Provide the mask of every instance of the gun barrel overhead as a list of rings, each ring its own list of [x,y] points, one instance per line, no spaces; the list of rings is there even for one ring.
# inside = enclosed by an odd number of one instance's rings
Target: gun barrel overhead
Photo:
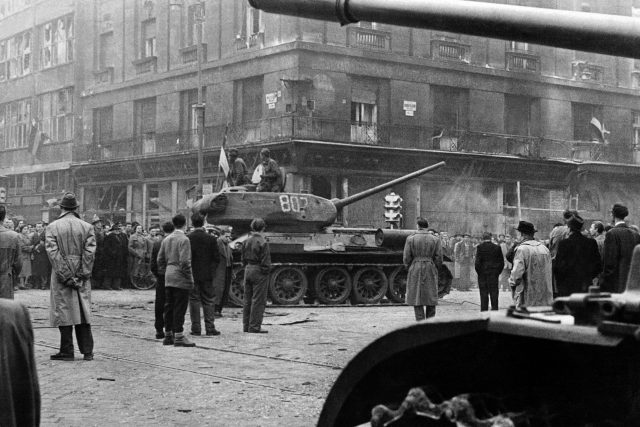
[[[339,22],[343,25],[360,21],[367,21],[387,24],[444,31],[530,43],[640,59],[640,19],[627,16],[542,8],[459,0],[249,0],[251,5],[266,12]]]

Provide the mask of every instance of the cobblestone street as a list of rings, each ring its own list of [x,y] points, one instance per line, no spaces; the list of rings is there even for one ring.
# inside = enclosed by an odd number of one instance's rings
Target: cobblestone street
[[[127,425],[302,426],[315,425],[328,391],[343,367],[362,347],[390,330],[413,322],[413,310],[407,306],[343,307],[302,306],[298,307],[268,306],[264,326],[269,334],[247,334],[242,332],[240,308],[226,308],[216,325],[223,335],[216,337],[194,337],[198,347],[189,349],[164,346],[153,336],[153,291],[93,291],[93,330],[95,342],[95,361],[53,362],[48,356],[58,350],[59,331],[48,326],[49,291],[30,290],[17,292],[15,298],[29,306],[35,331],[36,354],[42,397],[42,425],[85,426]],[[478,291],[452,292],[438,305],[438,316],[479,312]],[[500,298],[503,309],[509,304],[510,295],[502,291]],[[191,326],[187,315],[185,331]]]

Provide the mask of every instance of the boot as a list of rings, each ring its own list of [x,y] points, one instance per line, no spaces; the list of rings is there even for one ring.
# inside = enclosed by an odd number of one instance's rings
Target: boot
[[[173,345],[174,343],[174,336],[172,331],[165,331],[165,337],[164,335],[163,345]]]
[[[182,333],[176,333],[175,335],[174,344],[172,345],[179,347],[195,347],[196,345],[195,343],[191,341]]]

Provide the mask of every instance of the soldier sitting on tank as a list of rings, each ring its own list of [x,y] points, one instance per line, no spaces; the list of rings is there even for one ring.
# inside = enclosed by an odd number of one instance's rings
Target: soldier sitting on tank
[[[261,161],[263,168],[260,182],[257,187],[256,191],[261,192],[282,192],[282,174],[277,162],[271,158],[269,149],[263,148],[260,153]]]
[[[247,167],[243,159],[238,156],[238,149],[232,148],[229,152],[229,164],[230,168],[229,177],[229,186],[242,186],[251,183],[248,177],[247,171]]]

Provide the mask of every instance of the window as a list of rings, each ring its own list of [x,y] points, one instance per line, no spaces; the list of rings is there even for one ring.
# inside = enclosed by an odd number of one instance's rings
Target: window
[[[32,4],[32,0],[0,0],[0,19],[24,9]]]
[[[468,97],[468,90],[445,86],[432,86],[431,91],[431,96],[433,108],[433,122],[434,128],[445,131],[446,136],[447,131],[468,129]]]
[[[0,150],[6,148],[7,121],[7,114],[6,116],[7,107],[4,105],[0,105]]]
[[[585,141],[597,141],[601,139],[598,134],[599,132],[597,128],[594,124],[593,119],[596,119],[599,124],[604,128],[604,124],[601,106],[589,104],[577,103],[572,103],[572,110],[574,134],[573,136],[574,140]]]
[[[156,57],[156,23],[155,19],[150,19],[142,22],[142,48],[141,57],[143,58]]]
[[[532,107],[533,99],[525,96],[509,95],[505,95],[504,120],[505,133],[511,135],[529,136],[533,134],[532,126],[535,124],[532,121]]]
[[[262,118],[263,99],[263,76],[244,80],[242,86],[242,122],[246,124],[246,123],[259,120]]]
[[[0,148],[12,149],[15,148],[23,148],[28,146],[28,138],[31,126],[29,124],[31,117],[31,104],[30,100],[21,100],[0,106],[0,112],[3,116],[0,120],[0,129],[4,129],[0,140],[4,140],[4,144]]]
[[[99,70],[103,70],[107,68],[113,66],[114,51],[113,32],[108,32],[100,35],[99,60]]]
[[[9,58],[9,40],[2,40],[0,43],[0,81],[4,81],[8,78]]]
[[[6,64],[8,59],[8,70],[6,73],[6,78],[14,78],[29,74],[31,71],[31,32],[25,32],[11,38],[5,42],[5,46],[4,63]],[[2,56],[0,56],[0,62],[2,62]]]
[[[357,102],[351,102],[351,123],[358,125],[369,124],[373,124],[377,122],[377,106],[373,104]]]
[[[155,141],[156,119],[156,97],[136,101],[134,107],[135,115],[134,119],[135,131],[135,138],[142,141],[142,154],[151,153],[155,152]]]
[[[113,132],[113,106],[94,109],[93,114],[93,132],[94,144],[99,145],[103,145],[107,144],[112,140]]]
[[[249,35],[254,35],[261,32],[262,22],[261,23],[262,18],[262,14],[260,10],[252,7],[248,9],[247,18],[247,27]]]
[[[196,44],[198,40],[202,41],[204,36],[203,31],[204,9],[204,3],[200,3],[198,4],[194,4],[189,6],[188,11],[188,22],[186,38],[186,46],[192,46]]]
[[[633,147],[635,151],[640,151],[640,112],[634,110],[633,115]]]
[[[39,126],[41,131],[49,136],[50,140],[57,142],[69,141],[73,139],[74,119],[73,92],[73,88],[67,88],[59,91],[44,94],[38,97],[38,115],[40,122]]]
[[[41,64],[42,68],[47,68],[73,61],[73,39],[74,35],[73,20],[73,15],[64,17],[60,18],[41,26],[41,34],[40,43],[42,47]]]

